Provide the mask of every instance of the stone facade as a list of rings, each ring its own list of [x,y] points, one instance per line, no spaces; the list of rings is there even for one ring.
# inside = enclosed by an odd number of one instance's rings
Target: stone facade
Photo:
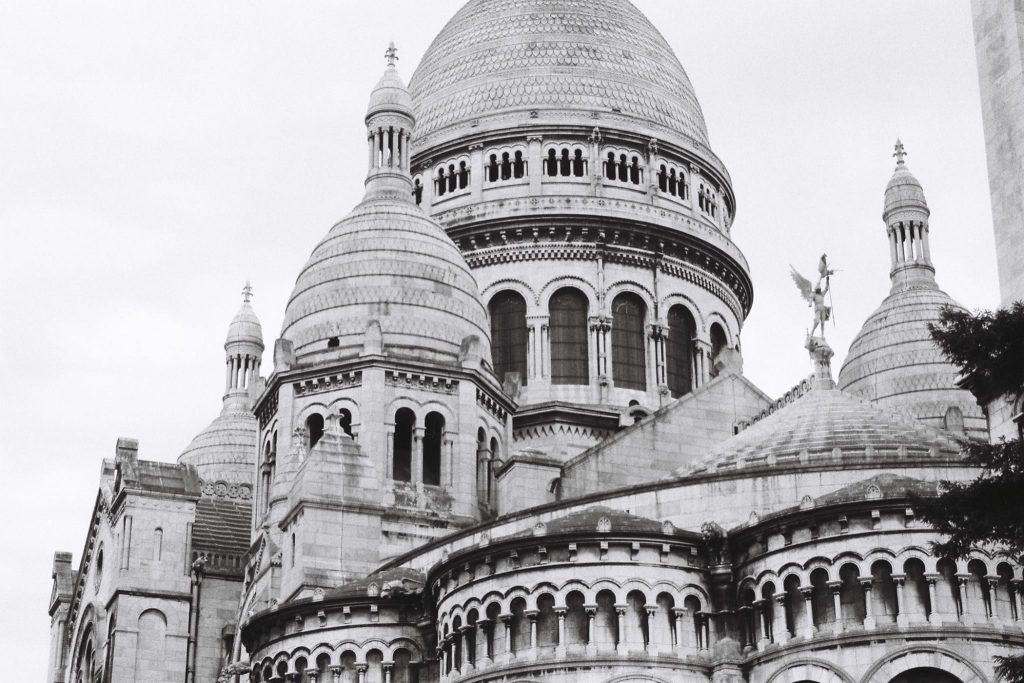
[[[436,38],[406,89],[392,47],[366,113],[367,175],[365,198],[314,247],[290,297],[270,376],[260,377],[264,341],[248,288],[226,338],[224,409],[173,464],[139,460],[135,441],[120,439],[115,459],[104,462],[89,536],[77,570],[68,552],[54,555],[49,682],[60,682],[465,683],[492,681],[786,683],[993,682],[993,657],[1024,645],[1021,565],[984,547],[956,561],[927,553],[936,533],[915,516],[914,497],[936,495],[940,480],[967,481],[978,474],[960,455],[962,437],[990,437],[983,416],[923,332],[949,298],[935,284],[925,194],[901,159],[886,191],[883,217],[890,239],[893,292],[860,333],[836,385],[825,339],[807,338],[814,373],[774,401],[743,376],[740,331],[754,299],[747,263],[730,237],[736,201],[725,165],[712,153],[704,118],[687,75],[660,34],[628,0],[470,0]]]

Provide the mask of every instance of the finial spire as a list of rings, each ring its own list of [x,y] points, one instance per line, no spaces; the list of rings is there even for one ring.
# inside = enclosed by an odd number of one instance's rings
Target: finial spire
[[[243,303],[250,303],[252,298],[253,290],[250,281],[247,280],[244,287],[242,291]]]
[[[398,60],[397,49],[394,42],[391,41],[385,53],[385,57],[387,61],[387,65],[390,67],[395,67]]]
[[[897,165],[900,166],[904,165],[905,161],[905,156],[907,156],[904,146],[900,139],[898,138],[895,145],[894,149],[895,149],[893,156],[897,159]]]

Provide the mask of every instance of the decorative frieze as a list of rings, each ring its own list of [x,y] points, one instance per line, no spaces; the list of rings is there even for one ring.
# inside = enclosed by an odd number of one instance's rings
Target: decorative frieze
[[[418,373],[390,370],[386,370],[385,375],[385,385],[406,389],[415,389],[450,395],[457,393],[459,381],[453,379]]]
[[[322,393],[335,390],[351,388],[361,386],[362,382],[362,370],[358,370],[351,372],[341,373],[306,379],[302,381],[293,383],[293,390],[296,396],[304,396]]]

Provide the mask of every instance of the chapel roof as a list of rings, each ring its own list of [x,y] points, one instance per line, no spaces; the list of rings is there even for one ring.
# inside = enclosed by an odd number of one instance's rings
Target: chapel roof
[[[707,145],[708,137],[703,114],[689,78],[670,46],[645,15],[627,0],[470,0],[455,14],[430,45],[410,83],[417,116],[417,139],[433,136],[458,137],[482,118],[544,118],[547,111],[555,112],[566,122],[594,126],[594,111],[628,118],[664,129],[666,135]]]

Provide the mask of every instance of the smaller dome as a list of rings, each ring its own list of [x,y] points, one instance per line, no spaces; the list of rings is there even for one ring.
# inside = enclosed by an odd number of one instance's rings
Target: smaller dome
[[[907,209],[914,209],[929,213],[928,207],[923,188],[921,184],[905,164],[904,158],[906,153],[901,142],[898,140],[896,146],[897,166],[886,188],[885,193],[883,216],[889,216],[892,212]]]
[[[208,482],[224,481],[230,484],[245,484],[252,485],[254,476],[254,462],[257,450],[258,434],[258,423],[252,411],[236,402],[227,401],[221,414],[195,437],[178,458],[178,462],[195,466],[201,480]]]
[[[256,345],[262,349],[264,345],[261,324],[250,303],[253,288],[247,282],[243,292],[243,302],[240,308],[230,323],[225,343],[225,348],[232,344],[247,343]]]
[[[366,119],[369,120],[373,115],[383,112],[403,114],[413,119],[413,103],[412,98],[404,82],[397,71],[395,63],[397,56],[394,44],[392,42],[386,54],[388,65],[384,73],[371,93],[367,110]]]

